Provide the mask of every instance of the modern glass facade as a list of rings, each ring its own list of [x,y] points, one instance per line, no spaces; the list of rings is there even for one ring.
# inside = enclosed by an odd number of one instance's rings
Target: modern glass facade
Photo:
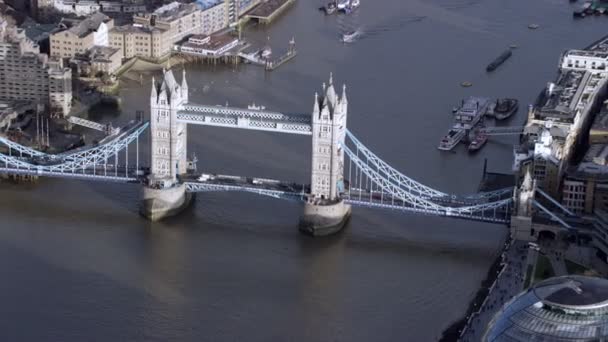
[[[513,341],[608,341],[608,280],[599,278],[579,276],[564,276],[553,278],[540,282],[514,298],[499,311],[490,323],[482,341],[492,342]]]

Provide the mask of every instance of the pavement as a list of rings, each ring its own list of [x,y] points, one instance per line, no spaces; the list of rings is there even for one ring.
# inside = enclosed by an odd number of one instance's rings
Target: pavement
[[[503,306],[507,302],[522,291],[525,274],[525,270],[527,266],[528,250],[528,246],[526,242],[520,241],[514,241],[503,253],[503,260],[504,268],[500,273],[486,299],[477,313],[473,314],[473,318],[469,322],[460,340],[464,342],[477,342],[481,340],[488,324],[494,316]]]

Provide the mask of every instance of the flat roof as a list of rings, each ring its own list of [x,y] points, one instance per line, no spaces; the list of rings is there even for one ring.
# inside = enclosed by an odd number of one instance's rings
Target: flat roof
[[[187,42],[181,45],[185,47],[202,48],[200,47],[210,50],[216,50],[238,39],[230,34],[223,34],[221,35],[213,35],[209,36],[210,40],[206,43],[202,44],[199,44],[191,42]],[[208,36],[203,35],[195,35],[190,38],[194,38],[203,39]]]
[[[256,6],[246,14],[251,17],[266,18],[273,14],[276,10],[289,1],[287,0],[268,0],[262,2]]]
[[[539,100],[539,110],[536,114],[543,118],[550,117],[550,118],[573,119],[576,107],[586,84],[590,76],[589,72],[578,70],[562,70],[553,86],[548,86],[552,89],[547,89],[541,96]]]

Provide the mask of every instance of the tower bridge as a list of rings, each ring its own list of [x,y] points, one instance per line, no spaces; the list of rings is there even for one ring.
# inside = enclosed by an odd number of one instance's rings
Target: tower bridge
[[[327,84],[322,84],[322,92],[315,94],[311,114],[281,112],[220,106],[201,105],[189,102],[185,70],[179,83],[171,70],[165,70],[159,83],[153,78],[150,100],[150,122],[136,121],[121,129],[114,129],[99,145],[55,155],[51,155],[22,146],[2,137],[0,143],[9,151],[0,155],[0,174],[29,174],[43,176],[119,182],[139,182],[142,186],[142,214],[154,221],[177,214],[189,204],[193,192],[240,191],[277,198],[304,202],[304,212],[301,219],[301,229],[313,235],[326,235],[340,230],[351,214],[351,206],[389,209],[424,214],[498,223],[509,223],[513,198],[513,188],[467,195],[451,195],[415,181],[391,166],[371,151],[347,129],[348,103],[346,87],[342,85],[341,94],[336,91],[331,74]],[[187,125],[205,125],[310,136],[312,144],[310,184],[297,184],[293,182],[220,175],[201,177],[193,172],[187,159]],[[139,136],[150,126],[150,167],[142,167],[139,163]],[[129,159],[129,148],[135,148],[135,158]]]

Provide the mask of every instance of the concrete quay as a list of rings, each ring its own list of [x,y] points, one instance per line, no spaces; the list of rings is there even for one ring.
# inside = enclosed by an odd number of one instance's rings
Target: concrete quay
[[[523,290],[524,280],[524,268],[527,264],[528,249],[527,242],[523,241],[513,241],[505,250],[502,255],[502,261],[503,267],[490,289],[488,295],[477,311],[471,315],[463,331],[460,336],[459,341],[466,342],[476,342],[481,341],[487,326],[495,315],[504,305]]]

